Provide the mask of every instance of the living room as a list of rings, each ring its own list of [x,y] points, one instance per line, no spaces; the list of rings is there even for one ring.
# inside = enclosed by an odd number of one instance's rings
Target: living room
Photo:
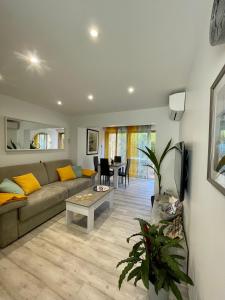
[[[225,299],[225,243],[223,237],[225,226],[224,138],[225,34],[224,18],[225,4],[224,0],[177,1],[106,1],[68,1],[48,0],[43,2],[3,0],[0,4],[0,34],[1,40],[0,65],[0,300],[20,299],[69,299],[73,300],[118,299],[167,299],[200,300]],[[175,226],[180,219],[175,238],[165,233],[168,226]],[[164,249],[170,245],[174,249],[183,246],[181,253],[168,254]],[[146,133],[146,138],[140,142],[130,140],[139,133]],[[108,175],[103,174],[101,160],[107,161]],[[159,246],[155,257],[148,241]],[[127,244],[127,238],[134,233],[141,234],[142,239],[137,236]],[[170,225],[158,223],[164,216]],[[118,164],[114,161],[117,155],[122,159]],[[123,145],[119,136],[122,131],[124,135]],[[157,258],[162,255],[163,267]],[[185,263],[180,266],[181,254]],[[189,157],[183,156],[179,161],[179,152]],[[157,244],[155,231],[161,242]],[[93,160],[97,155],[97,168]],[[121,179],[129,176],[129,182]],[[160,157],[166,148],[165,157]],[[130,170],[126,171],[129,159]],[[186,148],[177,149],[179,144]],[[154,142],[150,137],[154,132]],[[140,244],[133,248],[135,242]]]

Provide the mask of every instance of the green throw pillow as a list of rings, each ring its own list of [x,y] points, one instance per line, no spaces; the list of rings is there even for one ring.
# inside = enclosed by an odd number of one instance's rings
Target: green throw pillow
[[[82,170],[81,166],[75,166],[74,164],[73,169],[75,173],[77,178],[82,177]]]
[[[21,187],[12,181],[6,178],[1,182],[0,187],[0,192],[5,193],[23,194],[24,194],[24,191],[20,188]]]

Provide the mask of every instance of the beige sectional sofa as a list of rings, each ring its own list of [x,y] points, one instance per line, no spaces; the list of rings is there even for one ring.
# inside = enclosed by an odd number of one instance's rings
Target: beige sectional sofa
[[[58,176],[56,169],[68,165],[72,165],[71,160],[60,160],[56,161],[44,162],[22,165],[4,167],[0,167],[0,182],[5,178],[12,178],[13,176],[17,176],[28,173],[33,173],[42,186],[42,188],[28,196],[28,200],[13,202],[0,206],[0,247],[2,248],[6,246],[42,223],[61,212],[65,209],[65,199],[77,193],[94,184],[94,175],[90,178],[84,177],[79,178],[70,181],[60,182]]]

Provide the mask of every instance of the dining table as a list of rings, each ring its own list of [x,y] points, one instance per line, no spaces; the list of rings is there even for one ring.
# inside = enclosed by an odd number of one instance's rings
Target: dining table
[[[123,167],[125,167],[126,163],[120,162],[114,162],[114,163],[109,165],[110,169],[112,169],[114,171],[113,180],[113,185],[115,189],[118,189],[119,180],[118,171],[120,169]],[[99,163],[98,165],[98,181],[100,184],[101,171],[101,167]]]

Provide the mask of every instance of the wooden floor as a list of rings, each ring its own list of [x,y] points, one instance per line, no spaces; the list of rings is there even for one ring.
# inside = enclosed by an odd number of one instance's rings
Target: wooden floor
[[[102,207],[97,211],[94,231],[89,234],[82,233],[71,227],[65,226],[65,212],[59,215],[39,227],[8,247],[0,251],[0,300],[62,300],[107,300],[114,299],[118,300],[147,299],[147,293],[141,284],[136,288],[130,283],[125,283],[119,292],[117,284],[120,271],[115,268],[118,261],[127,257],[130,247],[126,242],[126,237],[138,230],[138,225],[134,218],[139,217],[148,218],[151,210],[150,199],[153,189],[153,181],[139,180],[132,180],[128,189],[120,188],[114,193],[114,206],[111,211],[106,207]]]

